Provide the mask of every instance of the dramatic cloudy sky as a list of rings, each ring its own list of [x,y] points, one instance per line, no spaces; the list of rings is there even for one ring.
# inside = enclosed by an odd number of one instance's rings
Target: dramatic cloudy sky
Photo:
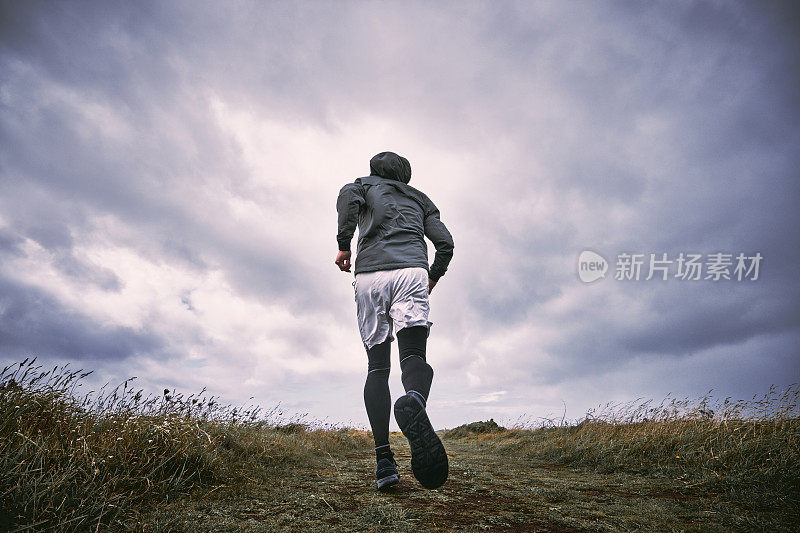
[[[456,242],[454,261],[432,296],[429,360],[436,370],[430,413],[435,424],[450,426],[476,419],[561,416],[576,417],[594,405],[643,397],[716,395],[741,398],[798,381],[800,374],[800,209],[800,32],[797,11],[777,2],[152,2],[44,2],[3,0],[0,6],[0,362],[6,364],[34,354],[47,364],[63,362],[95,371],[97,383],[135,377],[148,391],[169,387],[193,393],[203,387],[231,402],[253,401],[334,422],[366,424],[360,393],[367,363],[356,325],[351,276],[335,268],[336,194],[343,184],[368,173],[368,159],[378,151],[394,150],[411,160],[414,184],[435,201]],[[621,253],[762,254],[758,280],[615,280],[615,258]],[[611,264],[606,278],[584,285],[577,276],[577,256],[585,248],[601,253]],[[396,395],[402,388],[395,370],[391,384]]]

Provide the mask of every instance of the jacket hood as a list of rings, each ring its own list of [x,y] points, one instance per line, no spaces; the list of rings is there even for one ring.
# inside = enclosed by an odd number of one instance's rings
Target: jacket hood
[[[370,161],[370,174],[397,181],[408,184],[411,177],[411,169],[409,161],[405,158],[393,152],[381,152],[373,157]]]

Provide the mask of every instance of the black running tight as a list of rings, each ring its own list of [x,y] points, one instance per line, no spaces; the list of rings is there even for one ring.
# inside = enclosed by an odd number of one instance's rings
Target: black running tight
[[[376,447],[379,457],[382,449],[388,451],[388,438],[391,407],[391,399],[388,382],[390,371],[390,351],[391,343],[388,338],[385,342],[374,346],[368,350],[368,373],[364,389],[364,401],[372,429]],[[427,326],[413,326],[398,330],[397,337],[400,355],[401,377],[405,392],[416,391],[427,401],[433,377],[433,370],[426,361],[426,346],[428,331]]]

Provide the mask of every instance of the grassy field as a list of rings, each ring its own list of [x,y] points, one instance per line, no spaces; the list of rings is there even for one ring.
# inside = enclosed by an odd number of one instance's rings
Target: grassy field
[[[166,391],[160,396],[145,396],[125,383],[114,390],[81,396],[76,386],[87,373],[60,368],[46,370],[27,360],[0,373],[0,531],[301,531],[305,530],[376,531],[797,531],[800,520],[800,418],[797,386],[746,401],[704,399],[606,406],[575,423],[549,423],[541,427],[502,428],[493,422],[477,422],[442,433],[452,469],[448,482],[438,491],[426,491],[411,477],[409,451],[402,434],[391,437],[401,471],[401,483],[385,494],[374,491],[374,456],[369,432],[294,422],[276,423],[276,413],[220,404],[217,398]]]

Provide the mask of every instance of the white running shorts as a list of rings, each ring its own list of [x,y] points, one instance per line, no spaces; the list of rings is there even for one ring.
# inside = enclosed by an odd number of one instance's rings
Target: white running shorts
[[[429,310],[428,271],[420,266],[355,274],[354,284],[359,328],[362,340],[367,349],[383,342],[388,338],[393,341],[392,328],[396,331],[406,327],[423,325],[429,328],[433,323],[428,321]]]

